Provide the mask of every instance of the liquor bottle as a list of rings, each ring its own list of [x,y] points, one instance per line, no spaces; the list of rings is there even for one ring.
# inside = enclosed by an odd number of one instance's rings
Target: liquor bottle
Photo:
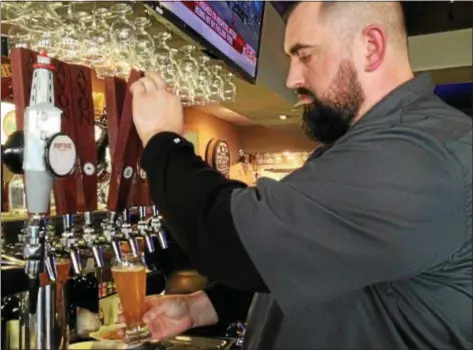
[[[8,37],[4,35],[1,35],[1,56],[6,57],[8,57],[8,45],[9,45],[8,41]]]
[[[8,198],[9,202],[8,205],[10,213],[16,215],[26,215],[26,200],[23,180],[21,175],[14,175],[11,179],[9,183],[8,190]]]
[[[20,317],[21,311],[20,307],[21,299],[21,294],[17,294],[13,295],[2,297],[1,306],[1,349],[16,349],[20,348],[19,340],[20,330]]]
[[[89,333],[98,330],[100,327],[99,302],[99,283],[94,272],[89,272],[89,273],[79,276],[74,277],[73,290],[74,288],[73,297],[77,312],[77,325],[76,329],[78,337],[83,338],[88,337]]]
[[[9,203],[8,196],[8,183],[6,182],[4,182],[3,175],[5,171],[3,164],[2,163],[1,180],[1,212],[8,212],[9,210],[8,201]]]

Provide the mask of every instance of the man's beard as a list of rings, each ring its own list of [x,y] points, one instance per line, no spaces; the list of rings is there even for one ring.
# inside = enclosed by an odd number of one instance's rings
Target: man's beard
[[[313,102],[305,106],[302,118],[301,128],[308,137],[313,140],[325,144],[330,144],[334,142],[342,136],[348,131],[359,111],[361,106],[365,99],[363,90],[358,80],[356,72],[350,61],[345,61],[340,64],[339,70],[331,83],[324,99],[319,99],[309,90],[305,88],[298,89],[298,93],[312,98]]]

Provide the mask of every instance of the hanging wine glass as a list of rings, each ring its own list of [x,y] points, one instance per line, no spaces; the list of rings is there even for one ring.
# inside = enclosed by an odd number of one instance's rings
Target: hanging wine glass
[[[73,11],[72,3],[70,3],[67,9],[66,19],[66,23],[62,30],[60,35],[59,46],[59,50],[58,54],[61,60],[67,63],[76,64],[80,64],[82,60],[81,55],[82,39],[80,35],[80,25],[77,21],[75,15]]]
[[[148,18],[144,17],[137,17],[133,22],[137,30],[136,34],[135,57],[135,63],[137,67],[141,70],[145,71],[149,70],[152,66],[152,61],[153,57],[152,55],[155,51],[155,45],[154,41],[152,37],[145,29],[150,26],[151,22]]]
[[[27,15],[24,11],[28,4],[25,2],[10,2],[2,1],[1,6],[1,20],[2,24],[10,24],[17,25],[21,22],[25,20]]]
[[[234,102],[236,98],[237,89],[236,84],[233,82],[235,75],[229,72],[224,75],[224,80],[222,92],[222,96],[224,101],[229,101]]]
[[[222,101],[223,99],[222,93],[223,89],[223,86],[224,82],[221,76],[222,72],[222,66],[217,64],[218,65],[215,65],[211,66],[210,70],[212,74],[209,87],[210,91],[209,99],[209,103],[218,103]]]
[[[97,18],[96,12],[92,12],[93,17],[92,22],[90,29],[86,30],[84,39],[83,58],[86,64],[91,66],[98,65],[105,61],[106,46],[108,39],[108,31],[104,31],[104,29],[100,24],[100,19]]]
[[[105,38],[105,42],[101,45],[102,49],[103,60],[93,62],[92,66],[95,71],[98,78],[113,77],[115,74],[115,59],[114,61],[110,32],[110,27],[107,22],[108,19],[112,18],[113,13],[106,8],[101,7],[93,10],[93,14],[95,17],[97,29],[95,30],[99,33]]]
[[[180,79],[179,86],[179,95],[181,99],[183,106],[191,106],[194,102],[195,86],[198,68],[199,66],[195,58],[191,55],[196,51],[196,47],[192,45],[186,45],[181,48],[182,55],[179,60]]]
[[[32,49],[37,52],[41,52],[43,51],[47,52],[48,56],[52,57],[56,57],[59,52],[59,38],[57,32],[50,30],[45,31],[32,36],[31,45]]]
[[[112,6],[111,10],[117,17],[110,26],[110,34],[113,47],[112,49],[114,58],[116,63],[116,68],[115,75],[124,79],[128,79],[129,75],[134,59],[134,54],[136,39],[136,29],[133,23],[127,19],[127,16],[132,13],[133,9],[129,4],[119,3]]]
[[[8,41],[9,51],[13,48],[30,48],[30,35],[28,31],[22,27],[18,25],[12,25],[8,31],[7,33]]]
[[[176,50],[170,47],[167,43],[172,37],[169,32],[161,32],[153,36],[155,40],[155,46],[154,61],[152,67],[152,69],[160,73],[163,79],[167,84],[169,90],[178,95],[179,79],[179,71],[176,62],[174,58],[174,54]]]
[[[24,8],[23,13],[28,13],[27,18],[27,28],[30,32],[37,33],[41,33],[45,31],[57,30],[63,23],[62,19],[58,15],[55,10],[57,6],[55,2],[31,2]]]
[[[201,56],[197,59],[199,66],[195,87],[195,104],[201,106],[207,104],[209,99],[210,91],[209,83],[212,76],[212,74],[208,68],[208,63],[211,59],[207,56]]]

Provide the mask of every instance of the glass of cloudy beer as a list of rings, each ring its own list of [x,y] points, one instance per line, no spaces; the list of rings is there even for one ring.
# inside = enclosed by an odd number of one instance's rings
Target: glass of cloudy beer
[[[146,268],[139,257],[135,257],[131,254],[123,254],[121,261],[115,260],[112,269],[112,273],[120,299],[126,326],[124,342],[129,345],[138,345],[151,339],[149,329],[142,320],[145,311],[146,279]]]

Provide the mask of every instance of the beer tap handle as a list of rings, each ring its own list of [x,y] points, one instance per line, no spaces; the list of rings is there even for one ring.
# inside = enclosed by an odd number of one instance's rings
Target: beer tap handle
[[[163,250],[168,248],[168,243],[165,234],[164,230],[163,230],[160,228],[157,233],[158,241],[160,245]]]
[[[117,261],[121,262],[122,260],[122,256],[120,247],[120,243],[118,239],[113,239],[111,243],[114,254]]]
[[[124,209],[122,213],[122,217],[123,223],[129,223],[130,219],[130,213],[129,209]]]
[[[84,211],[84,226],[86,227],[90,227],[92,226],[92,222],[91,213],[90,211],[86,211],[85,213]]]
[[[145,241],[145,245],[148,253],[153,253],[155,252],[155,248],[153,240],[153,237],[147,232],[145,232],[144,235]]]
[[[140,221],[146,221],[146,207],[144,206],[140,206],[139,209],[139,213]]]
[[[92,220],[90,212],[84,212],[84,231],[83,238],[85,242],[84,246],[91,249],[95,263],[97,268],[101,269],[104,267],[103,250],[100,244],[100,241],[96,234],[94,229],[92,226]]]
[[[127,240],[130,247],[132,253],[134,257],[138,257],[139,255],[139,250],[137,241],[135,237],[133,236],[129,236]]]
[[[80,252],[78,248],[79,247],[70,247],[69,250],[69,254],[71,259],[73,270],[75,275],[80,275],[82,269],[81,265],[81,261]]]
[[[153,205],[152,208],[153,215],[150,221],[150,225],[152,229],[154,234],[157,236],[158,240],[160,246],[163,250],[168,248],[168,244],[164,230],[162,229],[161,220],[156,205]]]
[[[154,217],[158,217],[159,214],[157,209],[156,205],[153,205],[152,208],[152,216]]]
[[[44,266],[48,277],[50,281],[55,282],[56,282],[57,273],[56,266],[55,258],[54,254],[50,253],[48,253],[46,257]]]
[[[132,70],[126,87],[116,141],[115,148],[112,155],[112,168],[109,194],[107,204],[107,208],[112,211],[120,211],[126,208],[128,198],[132,183],[133,175],[135,172],[137,161],[138,161],[140,141],[133,123],[132,114],[132,95],[129,89],[133,83],[141,77],[142,73],[136,70]]]
[[[102,269],[103,269],[104,265],[103,254],[102,247],[98,245],[93,245],[91,248],[93,255],[97,268]]]
[[[36,312],[38,291],[40,286],[39,277],[44,270],[45,255],[44,228],[43,218],[37,215],[33,215],[28,222],[27,233],[27,240],[24,249],[24,256],[26,260],[25,271],[28,277],[28,291],[30,296],[28,308],[31,314],[35,314]]]

